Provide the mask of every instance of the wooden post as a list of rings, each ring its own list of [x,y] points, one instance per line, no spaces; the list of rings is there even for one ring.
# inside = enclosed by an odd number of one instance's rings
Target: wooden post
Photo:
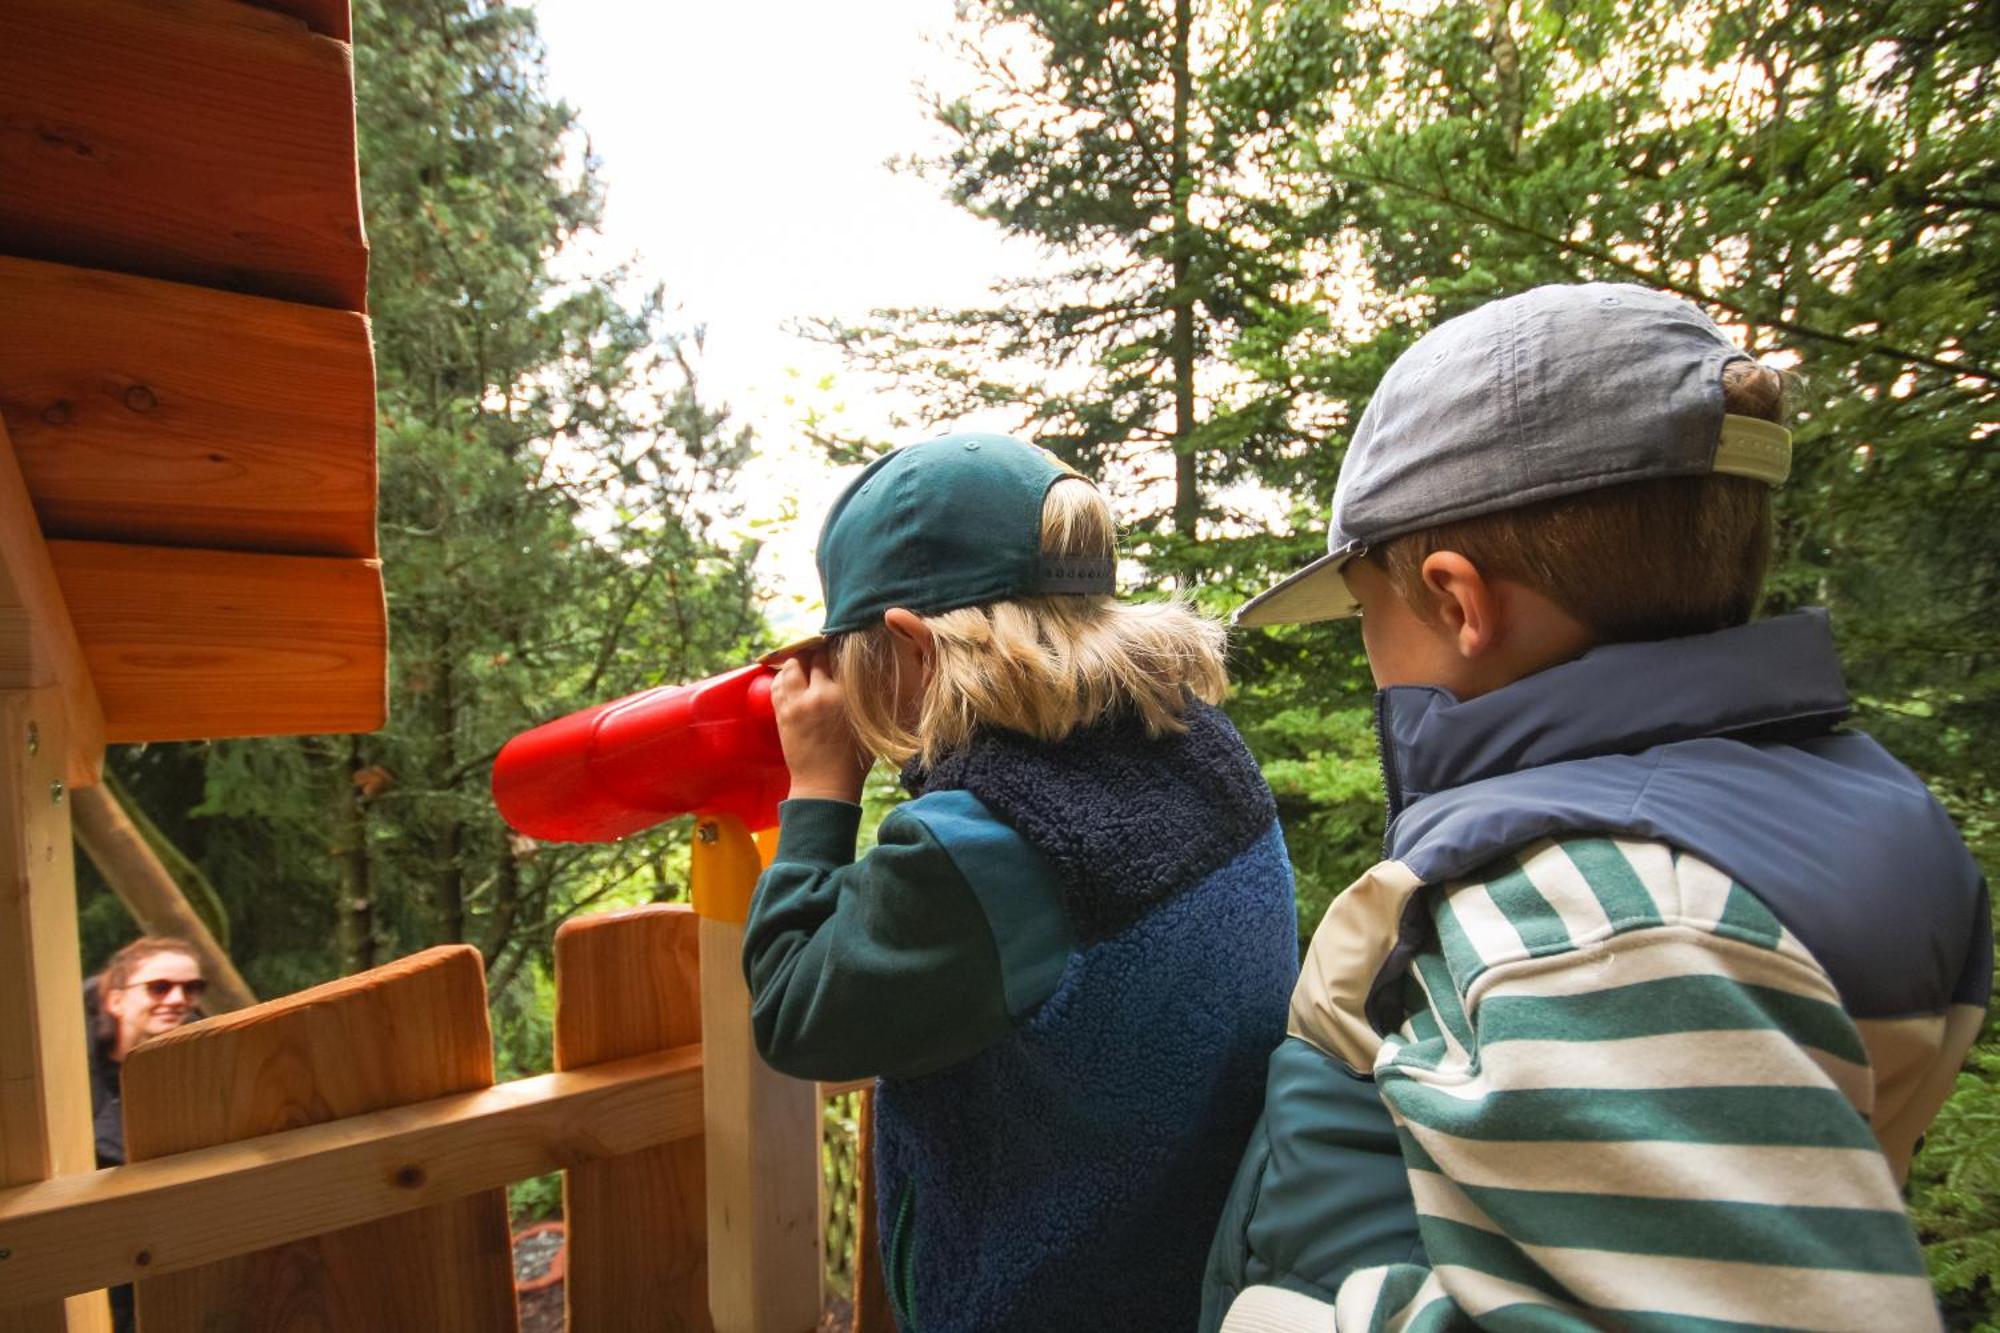
[[[126,1060],[123,1085],[127,1155],[136,1162],[491,1087],[494,1069],[479,951],[463,945],[436,948],[360,974],[164,1034],[139,1045]],[[304,1240],[138,1282],[139,1325],[150,1333],[262,1333],[297,1329],[367,1330],[371,1333],[504,1333],[517,1327],[505,1193],[494,1188]],[[435,1163],[391,1157],[376,1169],[421,1206]],[[168,1229],[133,1240],[144,1247],[141,1267],[175,1250],[183,1237]]]
[[[698,1137],[573,1166],[566,1172],[564,1208],[568,1245],[565,1299],[570,1333],[616,1333],[641,1327],[661,1333],[709,1333],[704,1146]],[[560,1072],[694,1044],[702,1037],[696,918],[686,905],[657,905],[572,919],[558,931],[555,942],[556,986],[555,1064]]]
[[[0,690],[0,1185],[22,1184],[95,1169],[73,874],[73,859],[64,768],[69,742],[60,690]],[[0,1329],[8,1333],[109,1330],[109,1310],[102,1292],[0,1311]]]
[[[874,1163],[874,1093],[872,1086],[859,1092],[856,1116],[858,1125],[855,1211],[856,1215],[853,1302],[851,1333],[896,1333],[896,1322],[888,1293],[882,1255]]]
[[[698,821],[691,868],[694,908],[698,914],[705,1097],[710,1307],[717,1333],[808,1333],[820,1321],[822,1269],[819,1234],[819,1099],[814,1083],[787,1078],[770,1069],[756,1053],[740,956],[749,899],[766,858],[740,820],[718,815]]]
[[[95,781],[101,762],[105,722],[5,427],[0,423],[0,1185],[22,1184],[95,1169],[74,887],[69,795],[75,786]],[[109,1308],[101,1292],[0,1312],[0,1333],[99,1333],[109,1329]]]

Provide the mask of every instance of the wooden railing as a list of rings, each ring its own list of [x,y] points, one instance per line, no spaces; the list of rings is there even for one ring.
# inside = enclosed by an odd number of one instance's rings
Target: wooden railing
[[[134,1050],[123,1069],[129,1165],[0,1190],[0,1329],[62,1327],[27,1317],[77,1293],[133,1282],[142,1333],[308,1327],[335,1330],[505,1330],[517,1327],[504,1185],[560,1169],[565,1175],[568,1328],[578,1331],[642,1329],[801,1333],[818,1326],[821,1304],[819,1098],[826,1090],[774,1074],[754,1054],[740,969],[741,909],[760,860],[751,838],[728,820],[703,823],[695,857],[696,906],[651,906],[570,921],[556,936],[555,1072],[496,1086],[480,954],[452,945],[165,1035]],[[866,1216],[857,1252],[873,1250]]]

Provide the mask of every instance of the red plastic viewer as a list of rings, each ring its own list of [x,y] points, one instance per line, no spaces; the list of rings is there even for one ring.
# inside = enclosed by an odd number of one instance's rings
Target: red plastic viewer
[[[754,664],[696,683],[655,688],[563,717],[513,738],[495,759],[491,786],[501,815],[518,831],[546,841],[599,842],[616,840],[682,814],[732,815],[753,831],[777,825],[777,806],[789,784],[770,699],[773,668]]]

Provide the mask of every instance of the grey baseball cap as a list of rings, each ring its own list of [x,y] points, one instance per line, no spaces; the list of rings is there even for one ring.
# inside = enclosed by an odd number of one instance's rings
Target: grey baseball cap
[[[1318,621],[1352,615],[1358,608],[1340,572],[1347,562],[1376,542],[1457,520],[1630,481],[1721,473],[1780,484],[1790,471],[1790,433],[1776,423],[1724,413],[1722,367],[1750,357],[1689,302],[1632,284],[1549,285],[1493,302],[1440,324],[1399,357],[1383,377],[1356,427],[1338,479],[1330,517],[1329,553],[1237,609],[1235,622],[1249,626]]]

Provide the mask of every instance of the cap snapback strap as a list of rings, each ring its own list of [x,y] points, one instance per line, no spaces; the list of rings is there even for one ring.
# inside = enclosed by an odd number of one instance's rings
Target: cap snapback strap
[[[1116,591],[1114,559],[1102,557],[1045,557],[1041,560],[1036,592],[1042,594],[1112,594]]]
[[[1791,431],[1768,420],[1725,413],[1712,469],[1716,473],[1747,477],[1775,486],[1783,483],[1789,475],[1791,460]]]

